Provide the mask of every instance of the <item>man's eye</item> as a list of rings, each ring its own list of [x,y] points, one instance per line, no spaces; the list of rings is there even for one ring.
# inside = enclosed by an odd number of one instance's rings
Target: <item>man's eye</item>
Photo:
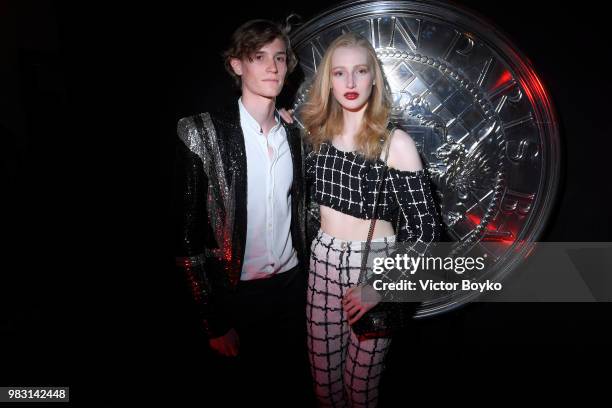
[[[282,62],[286,61],[285,60],[285,57],[277,57],[277,61]]]
[[[262,60],[263,58],[263,56],[261,55],[256,55],[255,58],[257,60]]]

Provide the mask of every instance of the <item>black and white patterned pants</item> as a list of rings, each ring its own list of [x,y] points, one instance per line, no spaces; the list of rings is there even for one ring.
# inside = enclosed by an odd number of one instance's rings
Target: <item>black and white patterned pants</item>
[[[319,230],[312,244],[307,293],[307,327],[309,356],[316,395],[320,406],[345,407],[375,407],[378,401],[378,386],[384,366],[384,359],[390,344],[390,338],[380,338],[360,340],[350,327],[341,302],[348,288],[358,283],[361,265],[361,241],[346,241],[331,236]],[[372,242],[394,242],[395,236],[372,239]],[[369,256],[384,256],[377,251],[388,251],[388,248],[372,249]]]

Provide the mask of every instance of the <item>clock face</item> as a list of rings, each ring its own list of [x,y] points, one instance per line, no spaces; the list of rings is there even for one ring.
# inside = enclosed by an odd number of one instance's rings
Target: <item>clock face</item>
[[[560,148],[557,120],[550,98],[529,62],[496,28],[480,18],[456,6],[437,2],[410,1],[347,2],[310,20],[292,35],[292,43],[306,77],[294,107],[299,119],[299,108],[308,90],[308,85],[328,45],[341,34],[349,31],[361,34],[372,43],[382,64],[394,101],[392,120],[412,136],[432,177],[448,240],[453,241],[451,250],[455,256],[485,256],[488,268],[478,273],[464,275],[462,279],[501,281],[529,254],[543,227],[553,202],[559,178]],[[450,292],[423,303],[416,317],[424,317],[453,309],[475,298],[476,292]]]

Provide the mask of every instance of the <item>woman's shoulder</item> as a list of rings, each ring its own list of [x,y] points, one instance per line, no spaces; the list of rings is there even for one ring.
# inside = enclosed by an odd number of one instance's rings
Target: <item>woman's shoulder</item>
[[[390,135],[389,155],[387,163],[390,168],[400,171],[408,171],[415,172],[423,170],[423,166],[415,143],[411,136],[402,129],[395,128]]]
[[[398,128],[394,128],[390,136],[390,152],[396,152],[405,153],[409,151],[413,151],[418,154],[415,142],[409,134],[402,129]]]

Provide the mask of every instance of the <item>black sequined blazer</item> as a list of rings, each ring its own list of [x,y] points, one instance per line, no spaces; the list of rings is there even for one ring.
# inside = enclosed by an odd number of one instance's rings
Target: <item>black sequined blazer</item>
[[[176,151],[175,191],[174,210],[177,233],[175,250],[177,265],[186,273],[207,334],[213,338],[224,334],[233,326],[227,312],[233,289],[239,281],[243,262],[247,227],[247,167],[244,137],[240,123],[238,103],[229,107],[216,112],[204,113],[179,119],[177,129],[178,137]],[[306,231],[307,213],[305,206],[304,149],[298,128],[283,121],[293,161],[292,208],[291,235],[303,271],[309,259]],[[314,231],[319,227],[311,226],[309,231]]]

